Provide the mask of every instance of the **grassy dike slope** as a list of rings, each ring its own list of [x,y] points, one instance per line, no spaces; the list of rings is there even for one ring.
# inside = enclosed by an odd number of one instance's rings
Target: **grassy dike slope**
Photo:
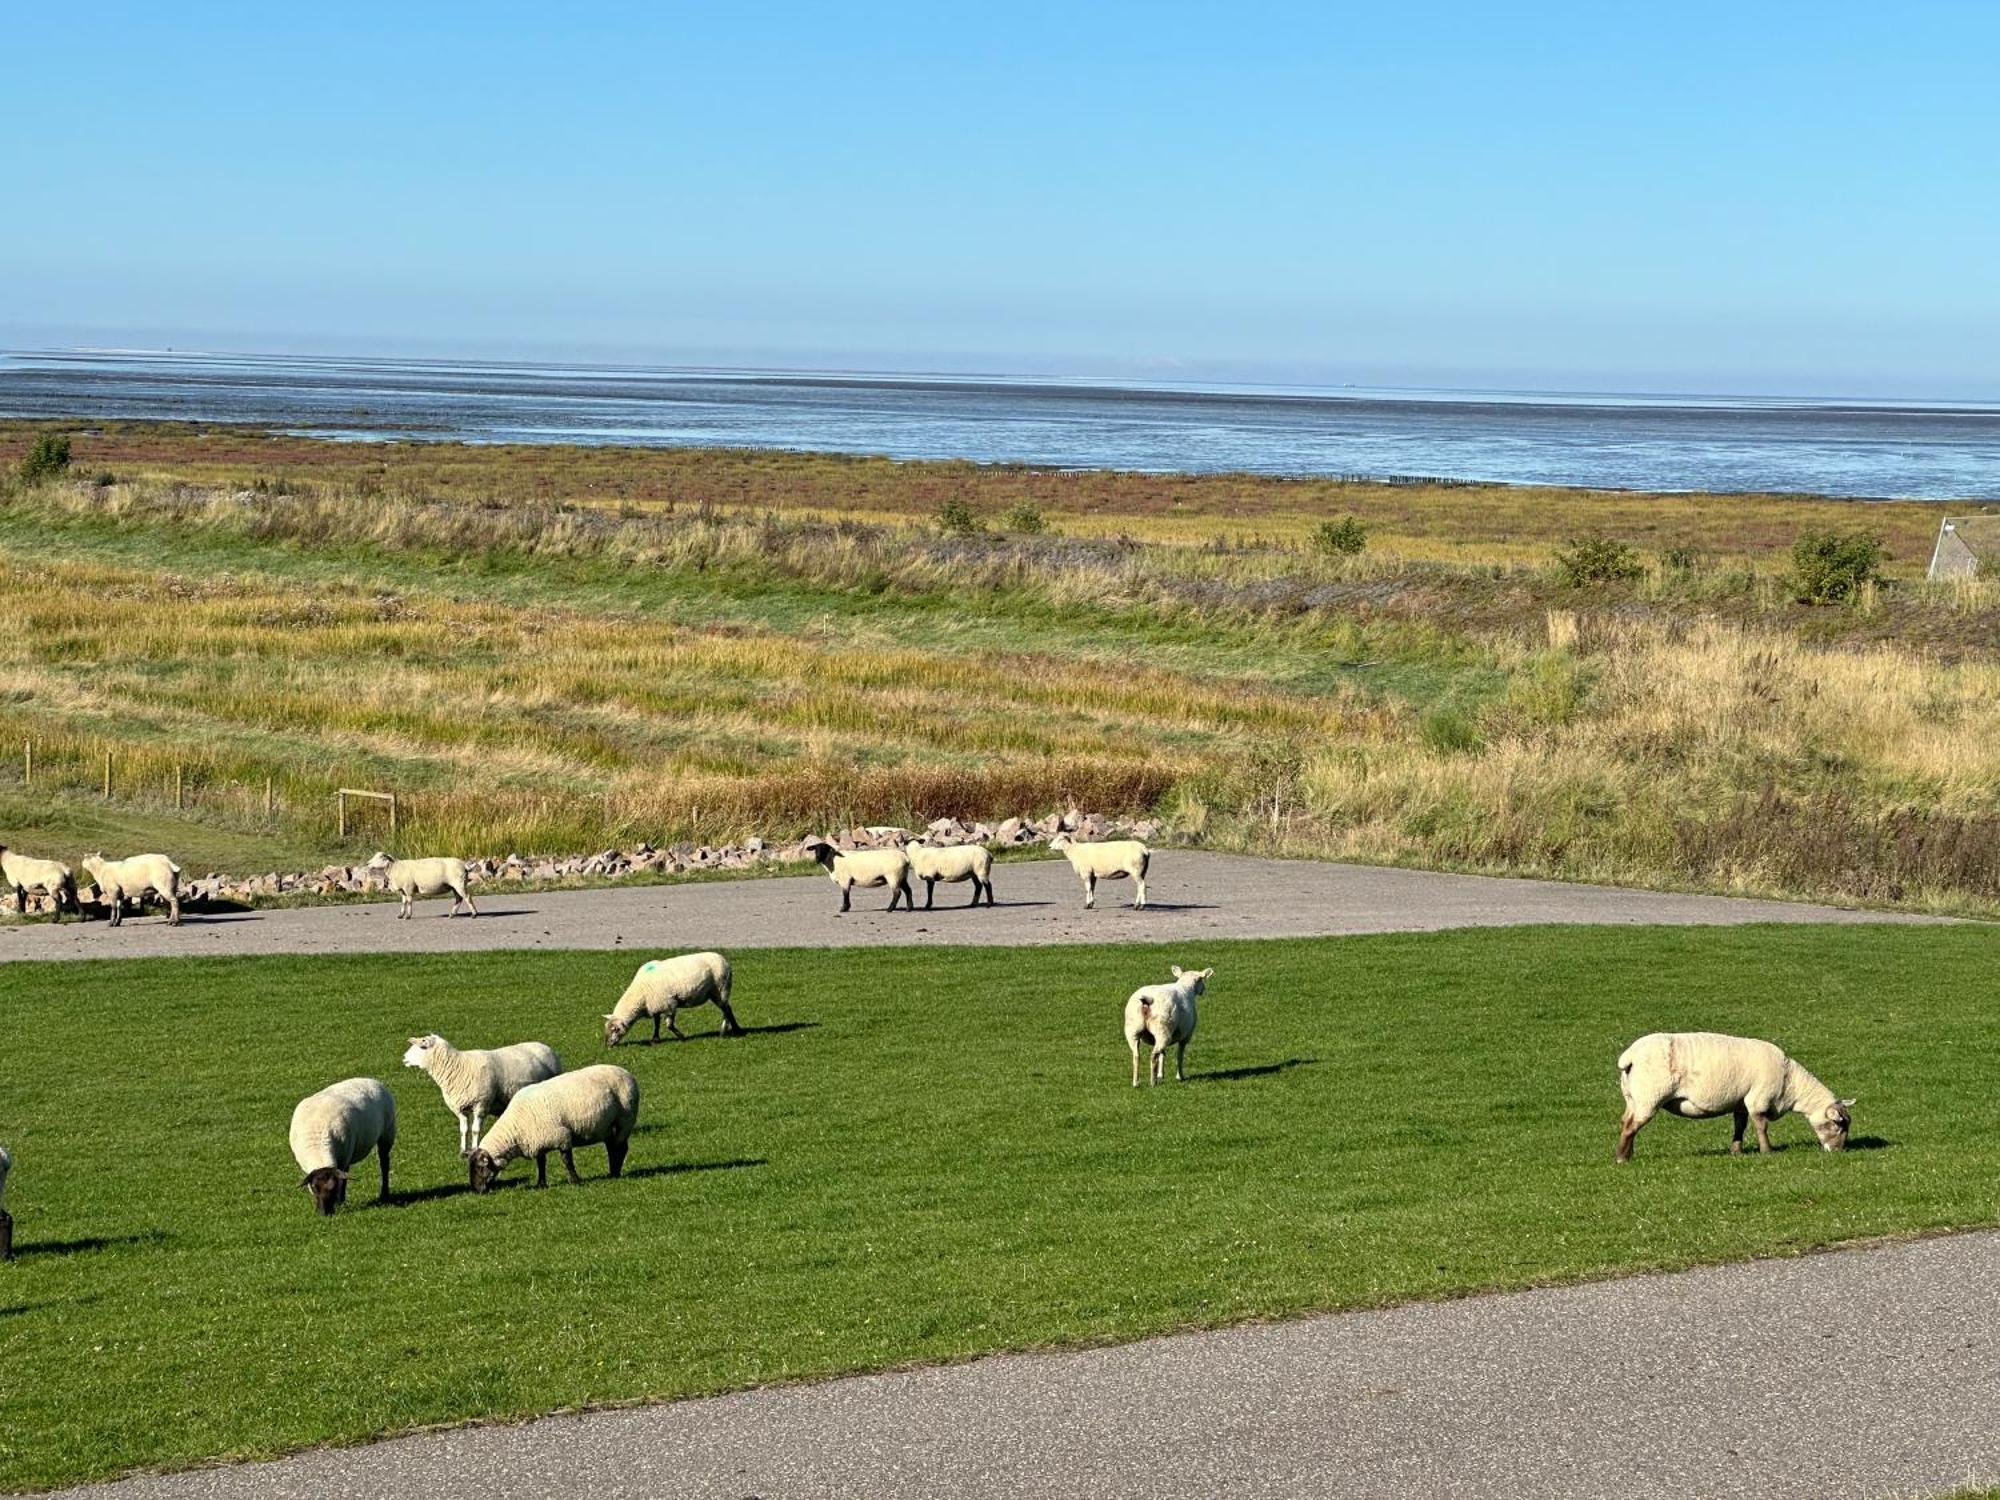
[[[628,1181],[604,1181],[602,1152],[584,1152],[585,1185],[464,1193],[453,1125],[428,1080],[397,1065],[407,1035],[434,1028],[465,1045],[543,1037],[574,1066],[600,1056],[596,1017],[631,972],[626,953],[117,963],[0,967],[8,1040],[0,1083],[0,1135],[14,1150],[18,1261],[0,1272],[0,1488],[43,1487],[140,1466],[262,1454],[433,1423],[699,1392],[927,1360],[1806,1249],[1847,1239],[1993,1222],[2000,1151],[1988,1066],[2000,1029],[1986,995],[2000,936],[1971,928],[1550,929],[1163,948],[746,953],[737,966],[737,1010],[753,1035],[621,1050],[645,1095]],[[1828,1157],[1789,1119],[1774,1159],[1729,1159],[1726,1123],[1656,1122],[1630,1168],[1613,1168],[1616,1053],[1644,1030],[1695,1025],[1773,1036],[1858,1103],[1857,1150]],[[327,1081],[359,1072],[388,1080],[402,1110],[394,1204],[314,1219],[284,1143],[292,1103]],[[1123,995],[1172,961],[1215,966],[1186,1085],[1132,1091],[1117,1024]]]

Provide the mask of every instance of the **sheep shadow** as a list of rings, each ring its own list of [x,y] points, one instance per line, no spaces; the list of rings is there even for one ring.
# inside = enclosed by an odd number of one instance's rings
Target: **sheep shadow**
[[[68,1240],[16,1243],[13,1254],[17,1260],[37,1256],[66,1256],[134,1245],[165,1243],[170,1237],[164,1230],[152,1229],[131,1234],[114,1236],[91,1236]]]
[[[471,1191],[469,1181],[447,1183],[419,1189],[403,1191],[393,1191],[387,1199],[375,1199],[362,1206],[368,1208],[396,1210],[467,1194]]]
[[[770,1163],[764,1158],[738,1158],[709,1162],[679,1163],[664,1163],[628,1169],[622,1174],[626,1178],[668,1177],[688,1174],[762,1167]]]
[[[815,1021],[795,1021],[755,1026],[743,1026],[733,1035],[727,1035],[719,1030],[713,1030],[690,1033],[686,1039],[690,1042],[710,1040],[731,1040],[748,1037],[781,1035],[820,1027],[822,1023]],[[672,1038],[663,1038],[663,1043],[670,1043]]]
[[[1885,1138],[1873,1135],[1850,1137],[1845,1149],[1849,1151],[1873,1151],[1893,1148],[1894,1142]]]
[[[1165,902],[1149,900],[1144,908],[1127,908],[1135,911],[1146,912],[1160,911],[1171,912],[1200,911],[1217,909],[1215,904],[1183,902]]]
[[[1205,1071],[1191,1076],[1190,1082],[1214,1081],[1219,1082],[1238,1081],[1279,1075],[1293,1068],[1316,1065],[1319,1060],[1315,1057],[1291,1057],[1279,1062],[1226,1069]]]

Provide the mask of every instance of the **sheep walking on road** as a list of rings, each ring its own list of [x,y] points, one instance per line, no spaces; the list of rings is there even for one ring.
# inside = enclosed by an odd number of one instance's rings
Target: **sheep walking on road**
[[[156,894],[168,904],[168,925],[179,925],[181,919],[179,897],[180,868],[164,855],[142,854],[115,861],[106,861],[100,852],[86,856],[81,863],[98,890],[100,903],[108,907],[110,926],[122,925],[125,901],[140,904],[148,894]]]
[[[1173,982],[1145,986],[1133,992],[1125,1005],[1124,1030],[1132,1060],[1132,1086],[1139,1086],[1141,1045],[1150,1046],[1149,1083],[1156,1084],[1164,1075],[1166,1048],[1176,1047],[1175,1080],[1184,1081],[1185,1049],[1198,1024],[1196,1000],[1204,992],[1206,980],[1214,974],[1212,967],[1191,972],[1172,965]]]
[[[379,851],[367,862],[366,868],[383,874],[387,889],[397,892],[401,898],[400,920],[413,918],[414,900],[450,891],[455,898],[445,914],[448,918],[455,916],[460,905],[464,904],[473,918],[478,916],[477,908],[468,893],[466,866],[457,858],[435,858],[396,860]]]
[[[559,1074],[563,1069],[558,1055],[543,1042],[526,1042],[491,1050],[459,1050],[435,1033],[411,1038],[402,1062],[426,1072],[438,1085],[446,1105],[458,1122],[460,1156],[466,1159],[479,1144],[483,1117],[497,1117],[521,1088]]]
[[[0,845],[0,888],[12,890],[20,914],[28,913],[28,892],[40,891],[51,899],[56,922],[60,923],[65,905],[81,914],[73,873],[69,867],[55,860],[31,857]]]
[[[721,1013],[721,1033],[726,1036],[743,1034],[730,1005],[732,971],[728,960],[719,953],[703,952],[644,962],[635,974],[612,1012],[603,1015],[605,1046],[616,1047],[641,1017],[650,1016],[653,1023],[652,1042],[659,1042],[662,1022],[677,1041],[686,1039],[674,1023],[678,1010],[714,1003]]]
[[[1144,909],[1146,902],[1146,877],[1150,862],[1150,849],[1136,839],[1086,843],[1076,841],[1069,833],[1059,833],[1049,841],[1048,847],[1065,855],[1084,886],[1086,910],[1094,908],[1095,888],[1099,879],[1133,878],[1136,883],[1135,909]]]
[[[911,873],[909,857],[902,848],[895,847],[869,850],[842,851],[821,840],[812,846],[812,854],[841,890],[841,913],[850,911],[852,888],[888,886],[892,889],[888,910],[895,911],[899,898],[913,912],[914,901],[910,883]]]
[[[1769,1041],[1706,1032],[1652,1033],[1635,1041],[1617,1060],[1625,1108],[1615,1160],[1622,1163],[1630,1159],[1636,1134],[1660,1108],[1692,1120],[1733,1114],[1732,1153],[1741,1153],[1746,1124],[1754,1126],[1761,1153],[1770,1153],[1769,1123],[1794,1110],[1808,1119],[1824,1149],[1839,1152],[1847,1145],[1854,1099],[1841,1099],[1802,1066]]]
[[[634,1075],[622,1068],[599,1063],[529,1086],[518,1093],[470,1159],[470,1184],[477,1194],[490,1191],[502,1170],[516,1157],[535,1157],[538,1189],[547,1186],[547,1154],[558,1153],[572,1184],[582,1183],[572,1155],[575,1148],[595,1144],[607,1146],[610,1178],[620,1177],[639,1109],[639,1087]]]
[[[913,874],[926,884],[926,910],[933,909],[935,885],[941,881],[948,883],[973,882],[973,894],[968,905],[977,906],[983,893],[987,906],[995,904],[991,873],[994,860],[991,851],[984,846],[975,844],[938,846],[909,842],[903,847]]]
[[[390,1152],[396,1137],[396,1114],[393,1096],[380,1080],[353,1078],[331,1085],[299,1102],[292,1116],[289,1139],[291,1150],[304,1176],[302,1181],[321,1215],[332,1215],[346,1199],[350,1169],[372,1150],[378,1154],[380,1170],[379,1202],[389,1197]]]

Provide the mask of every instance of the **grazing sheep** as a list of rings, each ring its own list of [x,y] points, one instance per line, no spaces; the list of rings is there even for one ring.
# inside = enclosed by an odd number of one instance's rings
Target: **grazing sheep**
[[[901,847],[866,850],[841,851],[822,841],[813,845],[812,853],[842,892],[841,913],[849,912],[853,887],[891,886],[892,893],[888,910],[894,911],[899,897],[905,901],[909,910],[914,910],[914,900],[910,885],[910,859]]]
[[[5,1194],[12,1163],[11,1155],[4,1146],[0,1146],[0,1262],[12,1260],[13,1219],[5,1208]]]
[[[387,889],[397,892],[401,898],[400,919],[412,919],[414,899],[438,894],[448,890],[454,894],[454,901],[445,915],[453,918],[462,902],[474,918],[478,916],[477,908],[468,893],[466,867],[460,859],[446,857],[405,860],[395,860],[379,850],[367,863],[366,868],[383,874]]]
[[[1100,879],[1134,878],[1136,882],[1135,910],[1146,906],[1146,878],[1151,852],[1143,842],[1128,840],[1080,843],[1067,833],[1059,833],[1049,841],[1048,848],[1064,853],[1084,885],[1086,909],[1094,908],[1095,884]]]
[[[303,1174],[302,1185],[310,1192],[320,1215],[332,1215],[345,1200],[350,1169],[372,1149],[378,1154],[380,1169],[380,1202],[389,1196],[390,1152],[396,1137],[395,1099],[383,1083],[370,1078],[353,1078],[331,1085],[299,1102],[291,1118],[290,1148]]]
[[[1851,1099],[1841,1099],[1798,1063],[1767,1041],[1707,1032],[1651,1033],[1629,1046],[1617,1059],[1625,1107],[1615,1161],[1629,1161],[1636,1134],[1659,1108],[1694,1120],[1733,1113],[1732,1153],[1741,1153],[1745,1124],[1754,1124],[1761,1153],[1770,1153],[1769,1122],[1793,1110],[1806,1117],[1826,1151],[1844,1150],[1851,1127]]]
[[[1124,1029],[1132,1061],[1132,1086],[1139,1084],[1141,1042],[1150,1045],[1149,1083],[1155,1084],[1163,1077],[1166,1048],[1176,1046],[1176,1081],[1184,1081],[1185,1048],[1195,1031],[1198,1017],[1196,1003],[1214,969],[1187,971],[1172,965],[1173,982],[1144,986],[1132,993],[1124,1010]]]
[[[983,845],[932,846],[910,841],[903,846],[912,873],[926,884],[926,910],[932,910],[935,886],[940,881],[955,883],[971,880],[974,888],[970,905],[978,905],[983,891],[987,906],[993,906],[994,900],[991,872],[993,863],[991,851]]]
[[[438,1084],[446,1106],[453,1112],[459,1127],[461,1157],[467,1157],[479,1143],[482,1116],[498,1116],[521,1088],[559,1074],[563,1070],[558,1054],[541,1042],[526,1042],[491,1050],[459,1050],[435,1033],[412,1038],[402,1060],[408,1066],[422,1069]]]
[[[125,900],[141,903],[147,894],[156,893],[168,903],[168,925],[180,924],[179,883],[181,870],[167,856],[155,854],[136,855],[117,861],[106,861],[100,852],[86,856],[81,863],[97,887],[100,902],[110,909],[110,926],[121,925]]]
[[[65,902],[81,914],[73,873],[69,867],[54,860],[29,857],[0,844],[0,888],[13,890],[19,912],[26,915],[28,893],[32,890],[42,891],[52,899],[56,922],[60,923]]]
[[[653,1018],[653,1042],[659,1041],[662,1020],[676,1040],[686,1040],[675,1024],[677,1010],[714,1003],[721,1012],[723,1036],[743,1034],[730,1006],[732,971],[728,960],[716,952],[701,952],[642,963],[612,1012],[603,1015],[605,1046],[616,1047],[642,1015]]]
[[[503,1168],[516,1157],[534,1156],[537,1166],[536,1187],[547,1187],[546,1158],[551,1150],[559,1154],[572,1184],[581,1184],[573,1158],[574,1148],[601,1143],[607,1146],[610,1178],[620,1177],[639,1107],[639,1086],[631,1072],[603,1064],[586,1067],[521,1089],[470,1159],[470,1184],[475,1193],[489,1192]]]

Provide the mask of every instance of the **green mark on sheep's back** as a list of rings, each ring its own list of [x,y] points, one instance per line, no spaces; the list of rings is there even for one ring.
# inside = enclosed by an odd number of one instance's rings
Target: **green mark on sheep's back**
[[[0,1489],[55,1485],[130,1467],[262,1454],[433,1423],[728,1387],[995,1350],[1671,1266],[1994,1220],[2000,1141],[1990,1069],[2000,1029],[1989,995],[2000,939],[1992,929],[1563,929],[1138,948],[733,954],[742,1040],[715,1039],[712,1008],[686,1017],[694,1041],[620,1049],[644,1100],[626,1181],[606,1182],[601,1149],[579,1153],[586,1186],[531,1192],[517,1163],[491,1198],[468,1195],[453,1124],[428,1079],[398,1064],[407,1037],[434,1029],[466,1047],[540,1038],[577,1064],[601,1057],[600,1012],[632,972],[617,952],[0,965],[0,1138],[16,1155],[8,1196],[20,1259],[0,1268]],[[1726,1122],[1654,1121],[1629,1168],[1613,1168],[1617,1052],[1644,1030],[1700,1026],[1772,1036],[1857,1106],[1857,1151],[1825,1156],[1796,1119],[1777,1125],[1778,1157],[1730,1160]],[[398,1096],[397,1205],[377,1210],[365,1170],[338,1218],[316,1220],[285,1146],[288,1114],[306,1092],[355,1073],[381,1078]],[[1119,1025],[1125,996],[1173,963],[1214,965],[1185,1084],[1133,1091]]]

